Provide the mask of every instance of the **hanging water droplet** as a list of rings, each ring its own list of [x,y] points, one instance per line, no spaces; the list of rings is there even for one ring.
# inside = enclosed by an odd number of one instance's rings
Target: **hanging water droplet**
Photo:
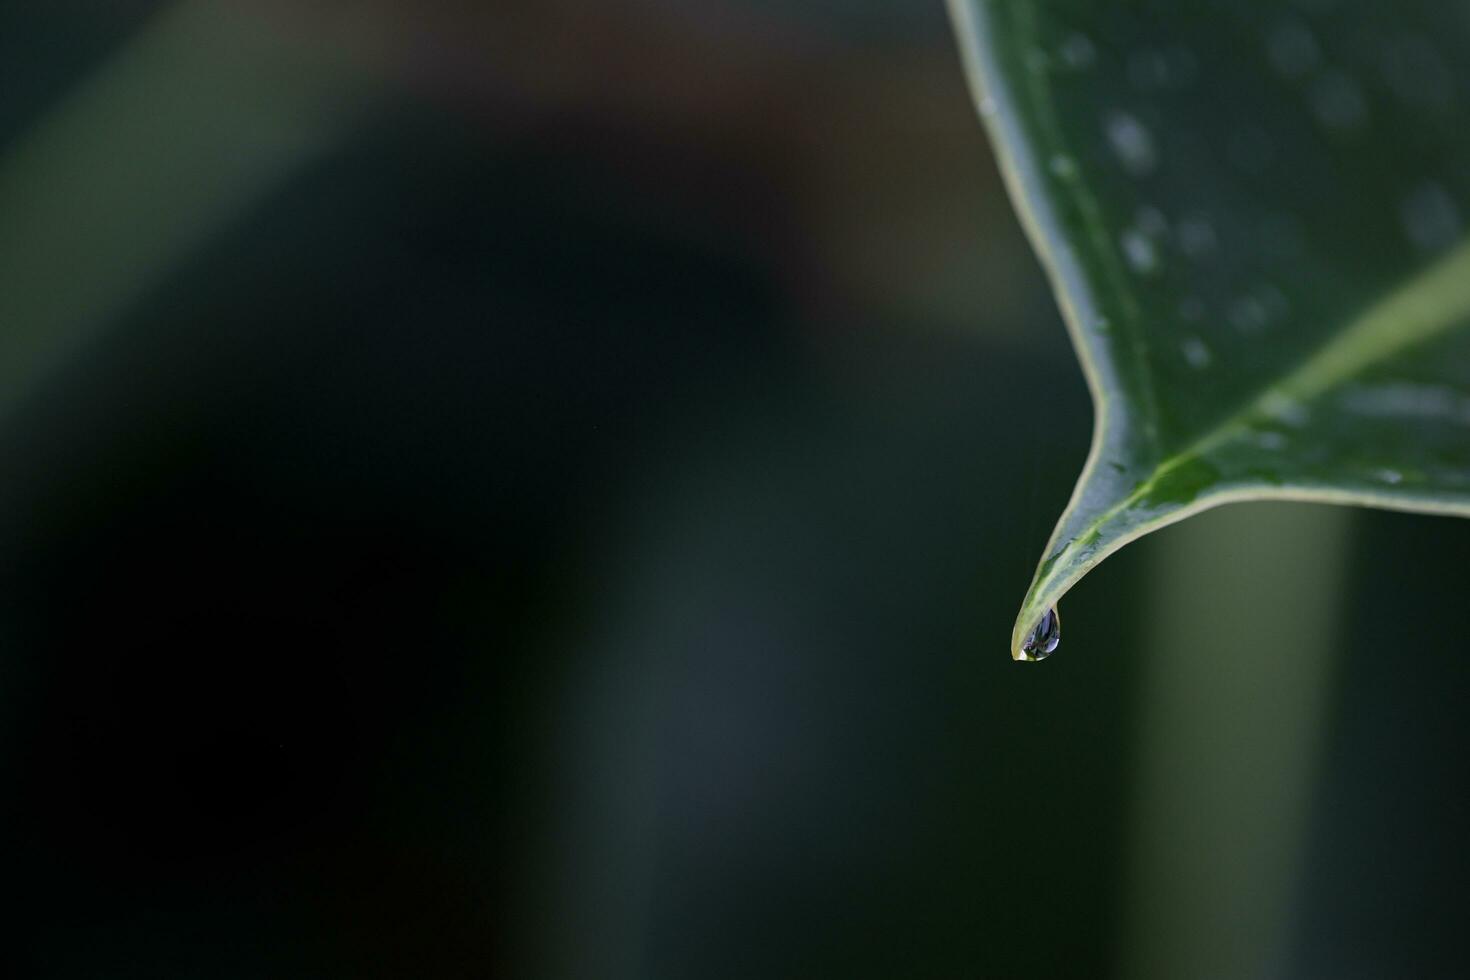
[[[1025,659],[1032,661],[1043,660],[1056,650],[1060,641],[1060,621],[1056,608],[1047,611],[1028,636],[1022,647],[1022,652]]]

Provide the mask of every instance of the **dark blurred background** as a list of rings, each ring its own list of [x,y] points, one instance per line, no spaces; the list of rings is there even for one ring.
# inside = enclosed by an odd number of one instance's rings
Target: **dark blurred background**
[[[1468,661],[1457,629],[1470,531],[1462,522],[1285,505],[1228,508],[1151,537],[1114,558],[1067,599],[1062,651],[1039,668],[1008,660],[1011,617],[1086,453],[1092,414],[1054,304],[997,179],[939,0],[548,0],[519,4],[442,0],[8,1],[0,10],[0,912],[0,973],[15,977],[1419,977],[1463,975]]]

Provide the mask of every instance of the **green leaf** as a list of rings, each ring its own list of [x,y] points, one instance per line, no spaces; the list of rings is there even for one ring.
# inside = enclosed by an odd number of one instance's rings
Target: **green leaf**
[[[1470,306],[1470,246],[1463,237],[1470,206],[1470,13],[1462,4],[1423,0],[1384,4],[1379,0],[949,0],[973,87],[1015,205],[1049,275],[1093,396],[1097,417],[1090,456],[1025,598],[1012,639],[1013,657],[1026,660],[1026,637],[1089,569],[1132,539],[1212,506],[1254,498],[1322,501],[1470,516]]]

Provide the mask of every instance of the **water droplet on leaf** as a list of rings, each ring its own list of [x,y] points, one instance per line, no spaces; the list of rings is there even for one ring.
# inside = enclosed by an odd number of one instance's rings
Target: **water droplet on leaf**
[[[1421,251],[1428,253],[1443,251],[1456,243],[1462,234],[1462,222],[1459,210],[1454,200],[1442,186],[1432,181],[1426,181],[1414,189],[1400,204],[1400,218],[1406,237]]]
[[[1209,347],[1199,337],[1186,337],[1181,344],[1181,349],[1184,357],[1189,366],[1197,370],[1205,369],[1211,364],[1213,357]]]
[[[1056,608],[1047,611],[1028,636],[1022,647],[1022,652],[1026,660],[1035,661],[1043,660],[1056,650],[1060,641],[1060,621]]]
[[[1190,258],[1200,258],[1215,250],[1218,241],[1214,226],[1206,215],[1196,212],[1184,216],[1180,221],[1178,227],[1178,239],[1181,250]]]
[[[1120,242],[1126,262],[1133,271],[1140,274],[1151,274],[1159,268],[1158,252],[1151,239],[1143,232],[1133,227],[1123,232]]]
[[[1135,222],[1138,228],[1145,234],[1151,237],[1164,237],[1168,231],[1168,223],[1163,213],[1153,206],[1143,206],[1136,211]]]
[[[1129,56],[1127,70],[1130,81],[1134,87],[1144,92],[1165,87],[1169,84],[1169,65],[1162,53],[1151,49],[1143,49],[1134,52]]]
[[[1289,21],[1279,25],[1270,33],[1267,43],[1268,54],[1273,65],[1286,78],[1300,78],[1312,72],[1321,64],[1321,53],[1315,37],[1307,27],[1295,21]]]
[[[1105,129],[1108,141],[1126,172],[1133,177],[1144,177],[1149,175],[1158,167],[1158,153],[1152,133],[1135,117],[1125,112],[1118,111],[1109,115],[1105,122]]]
[[[1096,48],[1088,37],[1080,33],[1073,33],[1063,43],[1060,50],[1061,59],[1068,67],[1079,70],[1085,69],[1091,66],[1096,60]]]
[[[1351,78],[1339,71],[1330,70],[1321,74],[1312,85],[1310,96],[1313,110],[1322,126],[1330,130],[1344,132],[1359,129],[1367,124],[1368,107],[1361,89]]]
[[[1455,96],[1455,83],[1451,73],[1432,43],[1424,37],[1410,36],[1389,42],[1382,56],[1382,72],[1390,88],[1407,105],[1435,112],[1443,112],[1451,109]]]
[[[1078,168],[1076,160],[1071,156],[1059,153],[1052,156],[1049,162],[1049,168],[1053,175],[1062,179],[1070,179],[1078,176]]]

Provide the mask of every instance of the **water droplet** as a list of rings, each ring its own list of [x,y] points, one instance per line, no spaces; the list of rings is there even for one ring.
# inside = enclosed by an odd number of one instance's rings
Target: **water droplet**
[[[1310,420],[1310,410],[1294,397],[1278,392],[1272,392],[1263,397],[1262,410],[1269,418],[1295,428],[1300,428]]]
[[[1057,610],[1053,608],[1047,611],[1028,636],[1022,646],[1022,652],[1025,659],[1032,661],[1039,661],[1046,658],[1057,649],[1060,641],[1060,622]]]
[[[1443,386],[1406,383],[1348,386],[1339,397],[1339,402],[1346,411],[1365,416],[1380,418],[1410,418],[1435,420],[1463,426],[1470,426],[1470,398],[1463,397],[1455,391]]]
[[[1273,284],[1264,280],[1255,284],[1252,288],[1253,294],[1258,298],[1265,309],[1269,318],[1276,319],[1286,316],[1290,312],[1291,304],[1285,294]]]
[[[986,95],[979,100],[979,111],[982,116],[989,117],[995,115],[998,110],[998,106],[996,101],[993,97]]]
[[[1255,434],[1254,441],[1260,448],[1269,451],[1278,451],[1285,448],[1289,441],[1283,433],[1272,431],[1263,431]]]
[[[1062,62],[1068,67],[1077,70],[1083,70],[1092,66],[1096,59],[1096,49],[1092,41],[1086,35],[1079,33],[1072,33],[1062,44],[1059,51]]]
[[[1364,126],[1367,121],[1368,107],[1360,88],[1351,78],[1339,71],[1329,70],[1324,72],[1313,81],[1310,92],[1312,108],[1320,124],[1327,129],[1344,132],[1355,130]]]
[[[1238,297],[1230,304],[1226,315],[1232,326],[1244,333],[1252,333],[1260,330],[1285,316],[1290,310],[1290,301],[1276,286],[1267,282],[1257,282],[1251,286],[1247,293]]]
[[[1192,258],[1200,258],[1214,251],[1218,243],[1216,232],[1213,225],[1207,216],[1198,212],[1184,215],[1178,222],[1177,231],[1179,246],[1184,254]]]
[[[1279,73],[1288,78],[1300,78],[1317,69],[1321,62],[1321,52],[1315,37],[1307,27],[1299,22],[1289,21],[1277,25],[1270,33],[1267,39],[1267,53],[1273,65]]]
[[[1227,312],[1227,316],[1232,326],[1244,333],[1252,333],[1262,329],[1269,323],[1269,314],[1260,299],[1252,295],[1247,295],[1238,298],[1231,303]]]
[[[1145,177],[1154,172],[1158,165],[1158,153],[1152,133],[1137,118],[1126,112],[1117,111],[1110,114],[1105,121],[1105,132],[1110,145],[1126,172],[1132,177]]]
[[[1078,175],[1078,166],[1075,158],[1066,154],[1059,153],[1052,156],[1049,162],[1049,168],[1052,174],[1061,179],[1072,179]]]
[[[1208,346],[1199,337],[1187,337],[1181,343],[1181,351],[1188,365],[1197,370],[1205,369],[1212,363],[1213,356]]]
[[[1462,219],[1455,201],[1440,184],[1427,180],[1415,188],[1400,204],[1400,218],[1406,236],[1414,246],[1427,253],[1439,252],[1455,244],[1460,238],[1463,231]]]
[[[1412,36],[1389,41],[1382,54],[1382,70],[1385,81],[1396,96],[1406,104],[1435,112],[1444,112],[1452,106],[1455,93],[1453,78],[1443,59],[1430,41],[1422,37]]]
[[[1141,206],[1135,213],[1135,223],[1139,230],[1153,238],[1159,238],[1165,236],[1168,231],[1168,222],[1162,212],[1153,206]]]
[[[1403,480],[1403,474],[1397,470],[1389,469],[1382,469],[1377,471],[1375,475],[1378,480],[1391,485],[1396,485]]]
[[[1134,87],[1144,92],[1165,87],[1169,84],[1170,78],[1169,64],[1161,52],[1151,49],[1144,49],[1133,52],[1129,57],[1127,68],[1128,77]]]
[[[1131,228],[1124,231],[1120,237],[1120,242],[1126,262],[1133,271],[1142,274],[1150,274],[1158,270],[1159,264],[1158,251],[1153,241],[1143,232],[1135,228]]]

